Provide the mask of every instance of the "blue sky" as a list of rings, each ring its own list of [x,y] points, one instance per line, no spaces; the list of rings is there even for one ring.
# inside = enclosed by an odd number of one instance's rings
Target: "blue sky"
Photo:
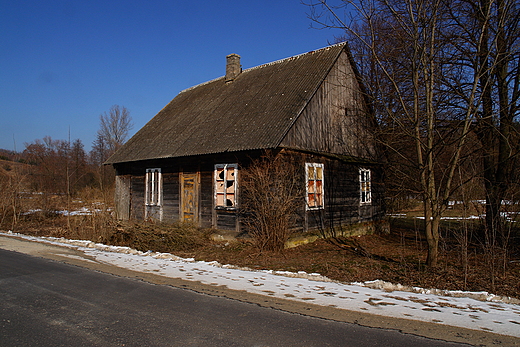
[[[183,89],[222,76],[225,72],[225,56],[231,53],[239,54],[244,69],[324,47],[341,33],[336,31],[312,29],[307,14],[310,10],[298,0],[222,0],[218,1],[186,0],[86,0],[82,1],[30,0],[0,1],[0,148],[24,150],[24,144],[50,135],[53,139],[68,139],[69,133],[72,140],[80,138],[89,151],[99,125],[99,116],[115,104],[128,108],[134,122],[133,134],[158,112]]]

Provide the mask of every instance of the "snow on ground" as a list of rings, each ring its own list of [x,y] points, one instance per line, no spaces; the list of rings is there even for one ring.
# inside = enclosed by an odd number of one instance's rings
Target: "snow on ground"
[[[99,209],[89,209],[85,207],[75,210],[71,211],[65,210],[54,211],[54,213],[59,214],[66,216],[87,216],[103,212],[103,210]],[[41,212],[44,210],[38,209],[34,209],[26,212],[22,213],[24,215],[28,215]]]
[[[455,220],[459,221],[464,220],[484,220],[486,216],[484,213],[480,215],[470,215],[466,217],[458,216],[444,216],[439,219],[443,220]],[[505,219],[507,222],[516,223],[520,216],[520,212],[500,212],[501,217]],[[406,218],[409,217],[405,214],[388,214],[389,217],[396,218]],[[424,220],[426,218],[423,216],[412,217],[416,219]]]
[[[104,203],[100,202],[93,202],[91,208],[86,207],[82,207],[78,209],[72,210],[53,210],[49,211],[56,214],[60,214],[66,216],[88,216],[104,212],[105,211],[109,212],[113,209],[110,208],[104,209]],[[31,209],[21,214],[23,215],[29,215],[43,212],[43,209]],[[77,204],[81,204],[84,202],[80,200],[74,200],[73,203]]]
[[[225,286],[230,289],[295,301],[384,316],[416,320],[491,332],[499,334],[520,337],[520,300],[496,296],[484,292],[480,293],[453,291],[429,290],[420,288],[411,288],[379,281],[346,284],[333,281],[318,274],[299,273],[265,270],[259,271],[211,262],[198,261],[178,257],[168,253],[142,252],[126,247],[109,246],[88,241],[60,239],[47,237],[34,237],[10,232],[6,233],[0,232],[1,236],[14,236],[28,240],[47,243],[74,248],[100,262],[135,271],[191,281],[197,281],[207,285]]]

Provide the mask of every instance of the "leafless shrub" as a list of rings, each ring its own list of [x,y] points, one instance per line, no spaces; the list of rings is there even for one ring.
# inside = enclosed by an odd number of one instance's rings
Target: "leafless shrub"
[[[24,176],[15,170],[7,172],[3,169],[0,173],[0,228],[5,227],[13,230],[18,221],[20,215],[22,211],[23,200],[21,198],[21,194],[23,190]]]
[[[241,205],[244,212],[245,224],[256,247],[262,251],[282,251],[291,233],[290,228],[299,207],[303,201],[303,184],[300,179],[301,175],[297,165],[281,154],[268,153],[254,162],[247,168],[242,171],[242,184],[243,198]]]

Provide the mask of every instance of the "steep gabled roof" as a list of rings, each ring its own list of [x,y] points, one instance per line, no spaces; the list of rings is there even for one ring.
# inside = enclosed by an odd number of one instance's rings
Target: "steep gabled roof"
[[[343,43],[245,70],[231,82],[225,82],[225,76],[182,91],[108,160],[107,164],[162,158],[167,158],[247,150],[276,148],[323,81],[345,47]]]

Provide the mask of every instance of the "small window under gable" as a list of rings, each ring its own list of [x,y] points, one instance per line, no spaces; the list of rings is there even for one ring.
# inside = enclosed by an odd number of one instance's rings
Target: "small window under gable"
[[[324,206],[324,168],[323,164],[319,163],[306,163],[306,200],[308,209],[322,209]]]
[[[149,206],[160,206],[162,199],[162,183],[161,168],[152,168],[150,169],[146,169],[146,177],[145,182],[146,186],[145,199],[145,204]]]
[[[370,169],[360,168],[359,171],[360,193],[360,203],[363,204],[370,204],[372,200],[371,191],[371,173]]]
[[[215,173],[214,177],[215,183],[215,207],[220,208],[237,208],[237,184],[238,164],[215,164]]]

